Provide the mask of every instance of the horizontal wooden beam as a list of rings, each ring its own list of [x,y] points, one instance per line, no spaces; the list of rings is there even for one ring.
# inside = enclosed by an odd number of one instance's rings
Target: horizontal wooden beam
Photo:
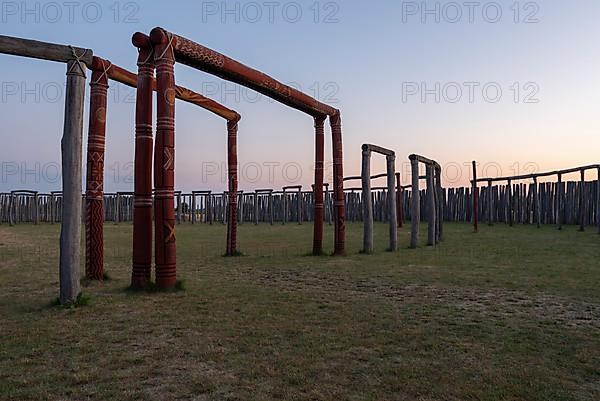
[[[529,179],[534,179],[542,177],[547,177],[557,175],[562,175],[580,172],[583,171],[599,169],[600,168],[600,164],[594,164],[585,166],[553,171],[540,173],[536,173],[521,175],[501,177],[489,178],[478,178],[475,182],[487,182],[512,181],[522,180]],[[470,181],[473,183],[473,180]]]
[[[153,40],[164,35],[169,37],[174,49],[176,61],[189,66],[247,87],[282,103],[316,117],[321,116],[331,116],[338,115],[339,111],[290,86],[286,85],[263,73],[247,66],[222,54],[183,37],[169,32],[161,28],[154,28],[150,36]]]
[[[18,56],[65,63],[79,58],[87,67],[91,68],[93,60],[93,50],[87,49],[27,39],[18,38],[4,35],[0,35],[0,53]]]
[[[394,151],[377,145],[369,144],[363,144],[362,147],[363,150],[367,150],[381,154],[387,156],[395,156],[395,152]]]
[[[362,177],[360,176],[351,176],[349,177],[345,177],[343,180],[344,182],[349,181],[358,180],[362,180]],[[387,173],[382,173],[380,174],[374,175],[370,177],[371,180],[380,178],[387,177]]]
[[[215,114],[229,121],[239,121],[241,117],[238,113],[202,95],[184,87],[175,86],[176,98],[191,104],[198,106]],[[91,69],[96,71],[103,72],[105,67],[107,67],[107,74],[110,79],[133,88],[137,88],[137,74],[131,72],[110,62],[99,57],[94,57],[94,61]],[[153,78],[153,90],[156,91],[156,80]]]
[[[417,154],[412,154],[409,156],[409,160],[415,160],[419,162],[423,163],[427,165],[431,165],[435,167],[437,169],[441,169],[441,167],[436,161]]]

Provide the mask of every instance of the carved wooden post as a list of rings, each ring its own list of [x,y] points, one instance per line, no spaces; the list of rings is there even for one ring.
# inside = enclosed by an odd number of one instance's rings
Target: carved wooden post
[[[335,114],[330,117],[330,121],[332,133],[333,159],[334,202],[335,210],[335,242],[334,255],[345,255],[345,206],[343,184],[343,153],[342,134],[341,117],[339,111]]]
[[[133,44],[140,49],[138,57],[138,73],[136,99],[136,105],[134,187],[133,247],[131,287],[135,289],[144,289],[151,280],[152,246],[153,235],[152,232],[153,192],[152,178],[153,124],[152,126],[154,63],[153,51],[147,38],[134,35]]]
[[[102,280],[104,275],[103,262],[103,236],[104,214],[103,187],[105,144],[107,98],[108,78],[107,72],[110,67],[102,59],[94,58],[94,65],[95,69],[92,73],[91,82],[88,139],[87,151],[86,208],[86,278],[93,280]]]
[[[473,206],[472,204],[473,212],[473,219],[474,231],[477,232],[478,230],[478,218],[479,220],[478,211],[479,213],[478,206],[478,201],[479,196],[478,196],[477,173],[476,161],[472,161],[473,180],[472,183],[472,196]]]
[[[419,166],[418,161],[415,157],[410,159],[411,165],[411,179],[412,183],[411,198],[411,248],[417,248],[419,239],[420,211],[420,203],[419,180]]]
[[[426,170],[427,189],[426,196],[427,205],[428,225],[428,246],[434,246],[435,244],[436,218],[435,193],[434,176],[433,171],[434,167],[427,163]]]
[[[584,231],[585,229],[585,174],[585,170],[582,169],[580,172],[581,178],[580,182],[579,201],[579,220],[580,226],[579,231]]]
[[[324,168],[324,127],[325,117],[321,116],[314,119],[315,125],[315,174],[313,190],[314,192],[314,219],[313,242],[313,255],[318,255],[322,254],[323,229],[324,221],[324,198],[323,194]]]
[[[176,283],[176,247],[174,205],[175,129],[175,103],[174,58],[172,43],[172,37],[161,30],[155,28],[151,33],[151,39],[154,46],[154,53],[157,76],[157,127],[154,160],[154,173],[156,193],[155,198],[155,246],[156,284],[158,288],[166,289],[174,287]]]
[[[389,216],[389,229],[390,241],[389,245],[390,251],[396,251],[398,248],[397,230],[398,226],[397,208],[396,210],[397,203],[395,185],[395,155],[386,155],[387,169],[388,202]]]
[[[237,254],[237,231],[238,209],[238,171],[237,148],[237,142],[238,120],[233,120],[228,122],[228,169],[229,193],[227,227],[227,249],[226,254],[229,256],[233,256]]]
[[[362,146],[362,166],[361,173],[362,181],[363,213],[363,252],[369,254],[373,252],[373,211],[371,190],[370,167],[371,152],[367,144]]]
[[[86,73],[86,68],[82,61],[68,61],[64,129],[61,143],[62,161],[62,184],[63,190],[62,213],[62,221],[60,239],[60,294],[59,299],[61,304],[75,301],[80,293],[80,272],[81,206],[82,182],[82,153],[83,119]]]

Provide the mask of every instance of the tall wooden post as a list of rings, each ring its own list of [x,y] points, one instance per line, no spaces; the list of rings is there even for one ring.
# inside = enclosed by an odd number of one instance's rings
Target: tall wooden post
[[[580,172],[581,178],[580,182],[579,199],[579,220],[580,226],[579,231],[584,231],[585,229],[585,174],[585,170],[581,169]]]
[[[226,254],[229,256],[233,256],[237,254],[237,231],[238,209],[238,195],[237,191],[238,187],[238,172],[237,149],[237,142],[238,120],[233,120],[228,122],[228,159],[229,193],[227,227],[227,249]]]
[[[60,294],[59,299],[61,304],[75,301],[80,293],[80,250],[81,228],[82,158],[83,117],[86,75],[86,68],[83,62],[73,60],[68,62],[65,107],[65,114],[63,135],[61,143],[62,163],[62,185],[63,189],[62,210],[62,221],[60,239]]]
[[[325,116],[314,118],[315,126],[315,174],[313,190],[314,192],[314,216],[313,239],[313,255],[319,255],[323,253],[322,246],[323,239],[324,211],[323,186],[324,176],[324,128]]]
[[[558,229],[562,231],[563,211],[563,194],[564,194],[562,178],[562,174],[559,173],[558,175],[557,192],[556,196],[557,206],[557,211],[556,209],[557,217],[556,215],[557,221]]]
[[[254,224],[257,225],[258,225],[259,221],[258,212],[259,214],[258,198],[258,194],[259,193],[255,192],[254,197]]]
[[[426,169],[427,192],[426,193],[427,208],[428,222],[428,246],[434,246],[436,242],[435,240],[436,226],[436,217],[435,194],[434,176],[433,172],[434,166],[427,164]]]
[[[287,192],[285,188],[284,188],[282,192],[283,211],[282,216],[282,225],[285,225],[287,221],[288,207]]]
[[[395,180],[395,154],[386,156],[387,168],[388,206],[390,219],[389,224],[389,233],[390,237],[389,241],[389,251],[396,251],[398,248],[398,233],[397,210]]]
[[[512,180],[508,180],[507,190],[508,204],[508,212],[509,226],[512,227],[514,223],[513,203]]]
[[[176,283],[176,244],[174,206],[174,178],[175,156],[175,103],[174,56],[171,37],[161,30],[155,28],[150,35],[154,48],[154,53],[157,76],[157,128],[154,158],[154,175],[156,192],[155,197],[155,248],[156,282],[158,288],[166,289],[174,287]]]
[[[437,228],[436,242],[441,242],[443,239],[443,233],[444,211],[444,191],[442,187],[442,178],[441,167],[436,166],[435,171],[435,179],[436,193],[438,194],[436,203],[437,209],[437,216],[436,220]]]
[[[600,166],[597,170],[597,176],[598,174],[596,190],[597,188],[596,201],[596,220],[598,228],[598,232],[600,235]]]
[[[473,221],[474,231],[477,232],[478,230],[478,218],[479,220],[478,211],[479,213],[478,207],[479,197],[477,181],[477,170],[476,161],[472,161],[472,171],[473,175],[472,188],[472,196],[473,206],[472,204],[473,212]]]
[[[106,116],[108,81],[107,71],[110,67],[102,59],[94,58],[94,65],[95,69],[92,73],[91,81],[89,122],[87,152],[86,203],[86,278],[93,280],[102,280],[104,275],[103,262],[103,236],[104,214],[103,186],[106,122]]]
[[[135,135],[134,193],[133,240],[131,288],[141,289],[146,287],[151,279],[152,250],[153,232],[152,228],[153,194],[152,174],[153,150],[153,123],[152,119],[153,103],[154,55],[147,37],[133,36],[133,44],[139,48],[138,61],[138,72],[136,98]]]
[[[333,172],[335,219],[334,255],[341,256],[345,254],[345,206],[343,184],[343,153],[342,134],[341,115],[337,111],[334,115],[330,116],[330,121],[332,133],[333,157]]]
[[[303,216],[302,197],[302,187],[298,187],[297,202],[297,212],[298,224],[301,225],[303,224]]]
[[[487,204],[488,210],[488,224],[490,227],[493,223],[492,214],[492,202],[493,198],[492,193],[492,182],[490,179],[488,182],[487,192],[487,196],[488,206]]]
[[[363,213],[363,252],[369,254],[373,252],[373,211],[371,190],[370,167],[371,152],[367,144],[362,146],[362,164],[361,173],[362,181]]]
[[[401,173],[397,172],[396,175],[396,203],[397,213],[398,227],[401,228],[403,227],[403,222],[404,218],[403,211],[403,190],[401,180]]]
[[[411,159],[411,177],[412,185],[411,196],[412,194],[411,203],[411,248],[417,248],[419,239],[420,211],[420,203],[419,180],[419,165],[417,159]]]
[[[537,228],[540,228],[541,222],[541,212],[540,197],[537,177],[533,177],[534,188],[533,190],[534,204],[535,210],[534,214],[535,218],[535,221]]]

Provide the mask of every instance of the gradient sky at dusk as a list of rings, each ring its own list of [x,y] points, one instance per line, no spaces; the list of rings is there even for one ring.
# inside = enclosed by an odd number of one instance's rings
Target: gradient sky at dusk
[[[20,2],[2,2],[1,34],[85,47],[123,67],[135,71],[137,54],[130,40],[132,33],[160,26],[215,49],[342,109],[346,176],[360,173],[360,144],[373,143],[396,150],[398,167],[404,172],[409,153],[419,153],[435,159],[446,166],[446,186],[465,185],[469,180],[466,164],[475,159],[482,165],[480,174],[505,175],[536,169],[542,171],[600,162],[600,40],[600,4],[597,0],[520,2],[516,16],[513,0],[498,2],[503,16],[495,24],[496,8],[483,0],[470,16],[468,7],[462,6],[462,18],[455,22],[457,9],[447,2],[425,1],[428,9],[440,8],[440,23],[433,14],[421,15],[422,2],[379,1],[297,2],[226,2],[233,13],[224,14],[224,2],[167,1],[77,3],[71,20],[66,6],[59,1],[62,17],[42,3],[27,2],[28,13]],[[2,165],[1,191],[19,188],[50,190],[61,188],[54,169],[60,162],[60,137],[62,132],[65,70],[64,65],[1,55],[2,96],[0,110],[3,139],[0,154]],[[184,66],[176,66],[177,83],[201,92],[241,113],[239,144],[241,190],[262,187],[280,188],[285,182],[311,185],[314,138],[312,118],[243,88]],[[223,189],[226,185],[220,174],[207,174],[225,166],[226,123],[212,114],[183,103],[176,104],[176,185],[178,189]],[[106,191],[131,190],[135,95],[132,90],[113,83],[109,97],[106,164]],[[439,83],[439,104],[434,93],[409,95],[406,91],[415,89],[414,83],[432,90]],[[375,158],[372,165],[374,174],[384,170],[384,160]],[[329,137],[325,147],[329,161],[331,150]],[[456,101],[456,88],[461,87],[462,97]],[[259,165],[262,177],[255,181]],[[474,89],[472,100],[467,83]],[[257,4],[263,16],[256,16]],[[497,100],[496,88],[503,90]]]

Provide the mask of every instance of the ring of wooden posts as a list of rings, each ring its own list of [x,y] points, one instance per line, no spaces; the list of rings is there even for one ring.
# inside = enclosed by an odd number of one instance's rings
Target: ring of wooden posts
[[[513,203],[513,182],[531,179],[533,182],[533,210],[534,222],[538,228],[541,226],[541,203],[538,185],[539,178],[557,176],[557,189],[556,204],[554,210],[555,216],[555,220],[559,230],[561,229],[565,218],[565,195],[563,175],[580,172],[580,181],[578,199],[579,203],[577,208],[579,213],[578,218],[580,232],[585,230],[585,217],[587,213],[585,198],[585,172],[591,170],[596,170],[598,175],[598,182],[596,188],[596,224],[600,235],[600,165],[596,164],[547,172],[500,177],[477,178],[477,163],[473,160],[473,178],[471,182],[473,197],[472,195],[473,221],[474,229],[477,233],[479,218],[479,190],[478,183],[483,182],[487,183],[486,193],[487,215],[487,219],[488,225],[492,225],[494,219],[493,212],[493,206],[492,187],[494,182],[508,182],[506,187],[508,203],[508,221],[510,226],[513,225],[515,210]]]

